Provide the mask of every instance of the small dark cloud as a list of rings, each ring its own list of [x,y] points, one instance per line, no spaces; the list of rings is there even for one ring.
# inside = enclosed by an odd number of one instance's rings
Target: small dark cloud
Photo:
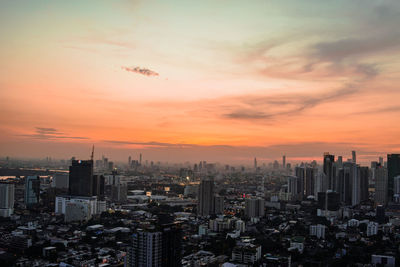
[[[400,106],[389,106],[391,107],[377,108],[372,108],[368,110],[364,111],[356,112],[350,114],[352,115],[357,115],[374,114],[387,113],[396,112],[400,112]]]
[[[35,133],[29,134],[20,135],[20,136],[37,139],[45,139],[49,140],[56,139],[66,139],[83,140],[88,139],[87,137],[71,136],[65,134],[61,132],[54,128],[42,127],[35,127]]]
[[[103,142],[115,144],[128,145],[141,145],[151,147],[170,147],[183,148],[194,147],[198,145],[193,144],[173,143],[157,142],[151,141],[153,142],[136,142],[132,141],[114,140],[103,140]]]
[[[158,76],[160,75],[156,72],[146,68],[136,67],[131,67],[121,66],[121,70],[122,69],[126,71],[141,74],[147,76]]]

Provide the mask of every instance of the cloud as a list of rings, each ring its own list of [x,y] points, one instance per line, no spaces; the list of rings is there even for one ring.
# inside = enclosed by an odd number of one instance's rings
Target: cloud
[[[90,139],[86,137],[72,136],[70,136],[58,131],[58,130],[54,128],[40,127],[35,127],[35,133],[29,134],[20,135],[20,136],[32,138],[37,139],[45,139],[49,140],[60,139],[66,139],[83,140]]]
[[[114,140],[103,140],[103,142],[115,144],[128,145],[140,145],[150,147],[177,147],[182,148],[193,147],[198,146],[193,144],[175,143],[155,142],[154,141],[150,142],[136,142],[132,141]]]
[[[129,72],[138,73],[147,76],[158,76],[160,75],[156,72],[146,68],[136,67],[131,67],[121,66],[121,70],[122,69]]]

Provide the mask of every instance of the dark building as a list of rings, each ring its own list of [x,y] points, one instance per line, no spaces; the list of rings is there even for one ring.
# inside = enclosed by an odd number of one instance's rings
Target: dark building
[[[308,166],[306,167],[305,176],[305,192],[306,196],[314,195],[315,193],[315,184],[316,178],[318,171],[317,169],[310,166]]]
[[[84,161],[78,160],[72,160],[72,164],[69,168],[69,194],[76,196],[93,196],[98,187],[99,187],[97,182],[94,182],[93,169],[93,160],[88,160]]]
[[[335,169],[334,162],[335,156],[328,153],[324,153],[323,167],[323,171],[326,176],[328,187],[329,190],[334,190],[335,186]]]
[[[102,175],[94,175],[93,178],[93,186],[92,193],[93,191],[93,196],[103,197],[105,193],[105,177]]]
[[[330,190],[326,191],[328,192],[319,192],[318,195],[318,206],[319,208],[324,210],[335,211],[339,210],[340,206],[340,197],[338,193]]]
[[[394,177],[398,175],[400,175],[400,154],[388,154],[387,157],[388,178],[388,198],[390,201],[393,197],[394,191]]]
[[[295,175],[298,179],[297,180],[297,191],[296,193],[300,195],[301,199],[303,197],[304,193],[305,175],[305,165],[298,167],[295,168]]]
[[[376,221],[381,224],[385,223],[385,209],[383,205],[377,205],[376,210]]]
[[[179,223],[173,223],[169,224],[162,225],[162,266],[167,267],[177,267],[181,266],[182,254],[182,234],[181,227]]]
[[[360,171],[360,201],[364,201],[369,199],[369,190],[368,192],[369,184],[369,168],[367,167],[359,167]]]
[[[208,216],[213,214],[214,212],[214,181],[212,177],[208,177],[210,178],[204,178],[201,182],[199,187],[198,202],[198,207],[197,214],[201,216]]]

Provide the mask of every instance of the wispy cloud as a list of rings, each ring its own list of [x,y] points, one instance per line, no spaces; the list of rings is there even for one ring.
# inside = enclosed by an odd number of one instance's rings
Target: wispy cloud
[[[122,69],[126,71],[141,74],[147,76],[158,76],[160,75],[156,72],[146,68],[136,67],[131,67],[121,66],[121,70]]]
[[[62,139],[85,140],[90,138],[85,137],[75,136],[71,136],[57,130],[58,129],[47,127],[35,127],[35,129],[34,133],[30,134],[24,134],[19,136],[37,139],[45,139],[49,140]]]
[[[103,142],[107,143],[125,145],[139,145],[147,147],[173,147],[180,148],[195,147],[198,145],[193,144],[175,143],[155,142],[154,141],[148,142],[137,142],[133,141],[115,140],[103,140]]]

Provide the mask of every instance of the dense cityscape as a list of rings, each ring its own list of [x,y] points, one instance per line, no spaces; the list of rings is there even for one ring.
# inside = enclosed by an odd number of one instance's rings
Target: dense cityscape
[[[129,157],[125,163],[114,163],[105,156],[95,160],[93,151],[90,159],[52,160],[49,156],[44,160],[20,160],[7,157],[1,159],[0,208],[0,257],[2,264],[13,266],[228,266],[395,266],[399,262],[400,218],[400,154],[388,154],[386,158],[379,157],[368,166],[359,166],[355,150],[347,161],[340,156],[324,153],[319,164],[315,160],[294,165],[284,155],[280,161],[260,162],[254,157],[254,164],[234,166],[208,162],[173,164],[155,163],[139,154],[135,157]]]

